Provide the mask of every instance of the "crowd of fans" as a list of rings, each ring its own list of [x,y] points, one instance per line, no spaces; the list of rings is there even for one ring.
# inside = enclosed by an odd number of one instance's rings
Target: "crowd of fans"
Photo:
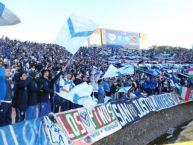
[[[0,98],[0,126],[7,125],[13,123],[44,116],[49,114],[51,112],[55,112],[55,113],[71,109],[80,107],[80,106],[62,98],[55,93],[61,91],[68,92],[75,86],[84,82],[86,82],[93,86],[93,91],[92,96],[94,96],[98,99],[98,103],[103,103],[105,96],[110,96],[112,101],[119,99],[133,99],[142,96],[146,96],[174,91],[175,87],[174,83],[178,82],[184,85],[191,87],[192,83],[191,80],[184,78],[181,79],[174,77],[173,82],[162,74],[156,77],[146,74],[140,70],[135,71],[134,75],[123,76],[101,79],[102,74],[104,74],[109,65],[109,60],[113,55],[117,59],[124,57],[137,56],[151,60],[159,59],[154,57],[158,54],[168,54],[167,56],[172,57],[181,62],[192,62],[193,50],[175,50],[171,51],[167,50],[156,50],[152,49],[148,50],[126,50],[117,48],[99,47],[83,47],[73,56],[63,48],[57,45],[29,42],[23,42],[16,40],[11,40],[6,38],[4,39],[0,39],[0,82],[5,81],[5,85],[0,83],[0,94],[5,94],[3,99]],[[132,87],[126,92],[116,93],[123,87]],[[122,62],[124,64],[125,59],[121,62],[117,61],[114,65],[119,68]],[[5,78],[3,81],[3,74]]]

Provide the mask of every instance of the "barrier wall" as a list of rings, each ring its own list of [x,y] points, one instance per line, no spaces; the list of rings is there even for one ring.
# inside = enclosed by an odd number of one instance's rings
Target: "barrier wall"
[[[85,108],[79,108],[55,114],[49,117],[47,116],[33,120],[27,121],[12,125],[0,128],[0,144],[9,144],[16,145],[20,144],[25,145],[39,145],[40,143],[45,145],[49,144],[72,145],[90,145],[95,143],[98,144],[119,144],[144,145],[148,143],[166,132],[168,128],[177,126],[188,120],[193,119],[193,104],[188,101],[192,101],[192,96],[185,99],[181,98],[175,93],[165,93],[167,94],[155,95],[147,97],[142,97],[130,100],[124,100],[97,105],[91,112]]]
[[[95,143],[95,145],[103,145],[107,144],[114,145],[146,145],[150,142],[154,140],[167,132],[167,130],[171,127],[176,127],[184,123],[185,122],[193,119],[193,102],[188,102],[190,103],[183,104],[170,108],[157,112],[155,112],[145,117],[141,120],[113,134]]]

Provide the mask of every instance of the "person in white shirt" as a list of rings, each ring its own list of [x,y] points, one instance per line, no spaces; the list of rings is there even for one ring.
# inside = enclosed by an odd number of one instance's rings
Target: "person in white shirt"
[[[65,93],[71,92],[70,91],[75,85],[72,80],[72,75],[70,71],[67,71],[65,77],[66,78],[61,77],[59,83],[60,88],[60,92]],[[61,104],[60,111],[64,111],[72,109],[74,107],[72,102],[69,102],[71,101],[65,99],[61,99]]]

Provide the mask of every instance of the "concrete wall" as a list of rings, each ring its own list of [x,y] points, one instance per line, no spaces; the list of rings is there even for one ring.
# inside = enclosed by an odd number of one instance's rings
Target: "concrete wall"
[[[134,124],[124,128],[117,132],[95,143],[95,145],[145,145],[149,143],[162,135],[171,127],[176,127],[184,123],[185,122],[193,119],[193,102],[189,102],[191,103],[182,104],[175,107],[163,110],[159,112],[153,113],[145,117],[141,120],[138,122]]]

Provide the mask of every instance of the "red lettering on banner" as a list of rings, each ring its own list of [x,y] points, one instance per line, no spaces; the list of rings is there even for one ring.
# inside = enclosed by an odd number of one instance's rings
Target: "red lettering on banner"
[[[107,119],[110,124],[112,122],[112,120],[109,114],[108,110],[106,106],[104,106],[103,109],[104,111],[102,112],[104,112]]]
[[[85,128],[81,121],[78,111],[74,111],[72,112],[65,113],[63,114],[57,115],[60,119],[62,123],[64,128],[68,135],[71,140],[73,140],[81,138],[86,135],[88,134],[88,133]]]
[[[80,117],[78,112],[74,112],[73,115],[78,126],[78,128],[81,132],[83,136],[87,135],[88,133],[85,128],[81,121]]]
[[[105,125],[109,123],[108,122],[105,116],[105,113],[103,111],[103,106],[98,107],[97,109],[99,113],[99,115],[101,119]]]
[[[92,111],[94,115],[94,116],[96,119],[96,120],[98,123],[100,127],[100,128],[104,126],[100,117],[98,116],[100,116],[98,111],[99,110],[95,109],[99,107],[95,107],[93,111]]]
[[[60,118],[58,119],[60,119],[62,124],[70,139],[73,140],[75,139],[75,136],[72,130],[72,129],[68,123],[64,115],[66,114],[60,114],[56,116]]]

